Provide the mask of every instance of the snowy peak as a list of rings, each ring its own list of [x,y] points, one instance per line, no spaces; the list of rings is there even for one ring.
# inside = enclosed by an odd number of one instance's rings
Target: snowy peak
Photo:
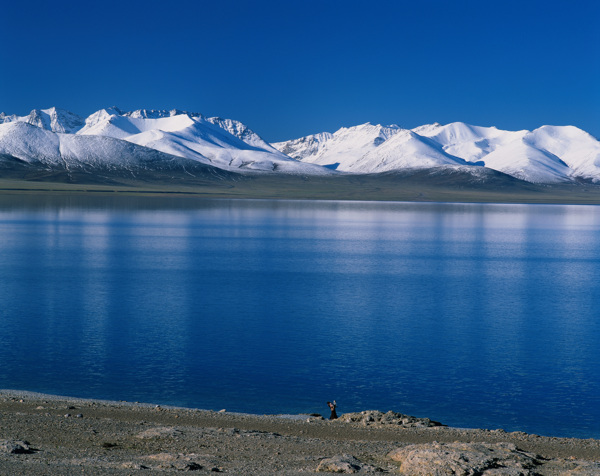
[[[416,133],[423,136],[429,136],[433,134],[438,130],[443,127],[440,123],[434,122],[436,123],[422,125],[410,130]]]
[[[597,180],[600,163],[600,142],[588,133],[574,126],[543,126],[523,136],[523,142],[533,148],[543,151],[549,155],[560,159],[572,171],[571,175],[585,179]]]
[[[85,119],[62,109],[35,109],[26,116],[0,114],[0,152],[30,163],[57,164],[67,167],[77,164],[127,164],[129,153],[150,160],[176,160],[191,161],[231,171],[250,173],[285,173],[296,174],[377,173],[408,169],[468,170],[474,174],[491,169],[531,182],[546,183],[589,181],[600,183],[600,141],[584,131],[572,126],[543,126],[532,131],[507,131],[492,127],[482,127],[459,122],[443,125],[438,123],[428,124],[409,130],[397,126],[366,123],[351,127],[344,127],[333,133],[325,132],[270,145],[242,122],[173,109],[165,110],[142,109],[127,112],[115,107],[98,110]]]
[[[446,166],[484,166],[531,182],[548,183],[563,182],[583,179],[600,182],[600,143],[593,136],[573,126],[543,126],[533,131],[507,131],[492,127],[475,126],[460,122],[445,125],[436,123],[420,126],[409,131],[395,126],[375,126],[368,123],[348,128],[343,128],[332,134],[325,133],[274,144],[277,149],[300,161],[318,164],[351,173],[373,173],[410,168],[424,168]]]
[[[174,109],[170,110],[152,110],[144,109],[128,112],[122,111],[115,107],[102,109],[89,116],[85,122],[85,127],[77,133],[83,135],[100,135],[124,139],[137,134],[153,131],[158,132],[178,132],[197,124],[209,123],[216,126],[251,146],[273,151],[272,147],[257,134],[241,122],[229,119],[222,119],[217,117],[206,118],[201,114]]]
[[[109,120],[111,117],[116,116],[114,117],[124,114],[119,109],[115,107],[105,109],[101,109],[92,114],[85,119],[85,128],[89,129],[95,126],[100,123]]]
[[[325,143],[333,138],[333,134],[326,132],[316,134],[289,141],[274,143],[271,145],[283,153],[297,160],[301,160],[307,157],[317,155],[318,153]]]
[[[81,135],[98,135],[122,139],[125,139],[133,135],[153,130],[171,132],[178,131],[190,126],[194,121],[192,116],[186,113],[171,115],[171,111],[155,111],[141,110],[123,113],[116,108],[112,108],[99,110],[86,119],[86,125],[77,133]]]
[[[421,135],[430,137],[446,144],[458,144],[480,139],[482,136],[489,137],[497,135],[498,131],[495,127],[484,127],[474,126],[461,122],[455,122],[446,125],[442,125],[437,123],[427,126],[421,126],[413,131]]]
[[[31,111],[29,115],[25,116],[7,115],[0,112],[0,123],[17,122],[24,122],[46,130],[62,133],[74,133],[83,127],[84,123],[84,118],[65,110],[52,107],[53,108],[43,110],[35,109]]]
[[[332,173],[323,168],[295,161],[274,148],[244,124],[238,121],[216,117],[206,118],[201,114],[175,110],[149,110],[143,109],[125,113],[116,107],[98,111],[87,118],[85,126],[76,134],[84,136],[103,136],[122,140],[172,155],[196,161],[228,170],[251,172],[277,172],[316,174]]]
[[[169,110],[155,110],[141,109],[136,111],[128,112],[124,112],[120,114],[127,117],[142,119],[157,119],[161,118],[177,116],[182,115],[186,115],[190,117],[202,117],[202,114],[198,113],[192,113],[175,109]]]
[[[238,121],[230,119],[224,119],[217,117],[213,117],[205,119],[210,123],[215,125],[226,131],[230,134],[238,138],[244,142],[254,147],[271,151],[275,151],[273,147],[265,141],[257,134],[244,124]]]
[[[460,123],[454,123],[430,128],[419,132],[440,143],[447,153],[460,157],[470,163],[481,161],[488,167],[527,181],[545,183],[568,181],[576,178],[591,179],[598,178],[600,161],[600,145],[596,139],[582,130],[572,126],[543,126],[533,131],[506,131],[491,127],[481,127]]]
[[[566,164],[562,161],[560,157],[554,155],[543,149],[539,149],[532,146],[522,139],[518,139],[510,142],[496,149],[484,157],[485,166],[506,173],[520,179],[535,183],[551,183],[569,181],[572,172]]]
[[[354,162],[344,164],[343,169],[366,173],[376,173],[411,168],[429,168],[445,166],[467,165],[464,160],[446,153],[438,143],[409,130],[400,130],[377,148],[371,151]]]
[[[85,120],[77,116],[60,109],[36,110],[24,117],[0,115],[0,153],[8,155],[29,163],[66,167],[78,167],[82,164],[107,165],[118,167],[131,161],[129,156],[159,158],[169,161],[178,158],[227,170],[249,173],[277,173],[320,175],[334,173],[321,167],[296,161],[275,149],[244,124],[230,119],[206,118],[201,114],[175,110],[141,110],[125,112],[116,107],[98,110]]]
[[[106,180],[111,183],[133,180],[156,180],[162,178],[171,181],[184,181],[189,178],[208,177],[219,180],[232,175],[215,167],[209,167],[194,161],[168,155],[152,149],[139,146],[129,142],[107,137],[57,133],[32,125],[24,121],[0,124],[0,163],[4,173],[24,174],[26,180],[42,171],[44,178],[61,177],[70,181],[90,180],[94,183],[101,183]]]
[[[370,153],[402,129],[396,125],[385,126],[366,123],[354,127],[342,128],[332,134],[326,133],[309,136],[291,141],[273,144],[274,147],[290,156],[302,161],[315,164],[342,171],[348,171],[352,168],[352,164],[359,162],[364,156]]]
[[[398,132],[402,130],[399,126],[395,125],[384,126],[382,125],[374,125],[368,122],[367,123],[347,128],[341,128],[333,134],[333,140],[344,140],[350,137],[354,139],[358,139],[357,143],[363,144],[366,146],[372,145],[376,147],[391,137]]]
[[[30,114],[27,122],[38,127],[55,132],[64,133],[74,133],[81,128],[84,124],[83,118],[66,110],[53,107],[45,110],[33,110]]]
[[[494,127],[484,127],[474,126],[460,122],[457,122],[446,125],[435,124],[430,126],[424,126],[412,130],[423,136],[430,138],[442,146],[445,152],[454,156],[459,157],[468,162],[473,163],[477,162],[500,146],[507,143],[520,138],[527,132],[525,131],[512,132],[508,131],[501,131]]]

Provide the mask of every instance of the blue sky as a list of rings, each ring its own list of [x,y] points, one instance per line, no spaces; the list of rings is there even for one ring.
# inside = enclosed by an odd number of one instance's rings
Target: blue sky
[[[25,2],[4,2],[0,11],[0,29],[3,37],[0,49],[0,111],[24,115],[34,108],[61,107],[86,116],[99,109],[114,105],[126,110],[143,108],[166,109],[176,108],[240,120],[271,142],[368,122],[399,125],[410,128],[426,123],[458,121],[513,130],[535,128],[545,124],[576,125],[600,138],[600,4],[597,0],[557,1],[448,1],[443,0],[387,1],[232,1],[228,0],[59,2],[33,0]]]

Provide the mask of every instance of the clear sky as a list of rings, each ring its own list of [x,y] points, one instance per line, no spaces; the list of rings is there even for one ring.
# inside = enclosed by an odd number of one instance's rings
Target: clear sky
[[[545,124],[578,126],[600,138],[600,0],[515,0],[312,1],[171,0],[69,1],[1,1],[0,16],[0,111],[24,115],[34,108],[62,107],[84,116],[113,104],[123,109],[180,109],[240,120],[271,142],[363,123],[397,124],[407,128],[434,122],[446,123],[458,121],[513,130],[535,128]]]

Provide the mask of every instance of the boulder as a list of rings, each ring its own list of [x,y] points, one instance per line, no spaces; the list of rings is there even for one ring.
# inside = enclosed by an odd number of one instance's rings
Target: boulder
[[[447,444],[434,442],[430,444],[424,444],[412,445],[396,449],[389,453],[388,457],[400,464],[399,469],[401,474],[439,476],[451,475],[466,476],[478,475],[489,476],[495,475],[512,476],[523,476],[536,474],[534,468],[541,463],[536,456],[519,450],[514,444],[506,443],[489,444],[485,443],[451,443]]]
[[[443,426],[441,423],[433,421],[427,418],[419,418],[391,411],[384,413],[377,410],[369,410],[355,413],[347,413],[340,416],[338,421],[346,422],[361,423],[367,425],[371,424],[392,425],[407,427],[426,427]]]
[[[149,455],[145,457],[158,465],[152,469],[174,469],[180,471],[197,471],[203,469],[203,466],[196,462],[189,456],[171,453],[160,453],[158,454]]]
[[[348,454],[344,454],[321,460],[316,471],[319,472],[344,473],[350,474],[359,472],[366,473],[381,471],[380,469],[370,465],[362,463],[362,462],[353,456]]]
[[[0,453],[16,454],[20,454],[31,453],[32,451],[30,448],[29,443],[25,441],[0,440]]]

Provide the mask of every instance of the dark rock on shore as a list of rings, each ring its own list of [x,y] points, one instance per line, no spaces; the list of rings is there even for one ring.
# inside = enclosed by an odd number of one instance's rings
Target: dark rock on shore
[[[355,413],[347,413],[340,416],[338,421],[349,423],[361,423],[367,425],[371,424],[392,425],[402,426],[406,428],[424,428],[428,427],[445,426],[440,423],[426,418],[419,418],[391,411],[385,413],[375,410],[369,410]]]
[[[356,473],[367,473],[380,472],[382,470],[371,465],[365,464],[352,455],[344,454],[322,460],[319,464],[316,471],[319,472],[345,473],[349,474]]]
[[[31,453],[32,451],[30,447],[28,442],[24,441],[0,440],[0,453],[17,454],[22,454]]]

